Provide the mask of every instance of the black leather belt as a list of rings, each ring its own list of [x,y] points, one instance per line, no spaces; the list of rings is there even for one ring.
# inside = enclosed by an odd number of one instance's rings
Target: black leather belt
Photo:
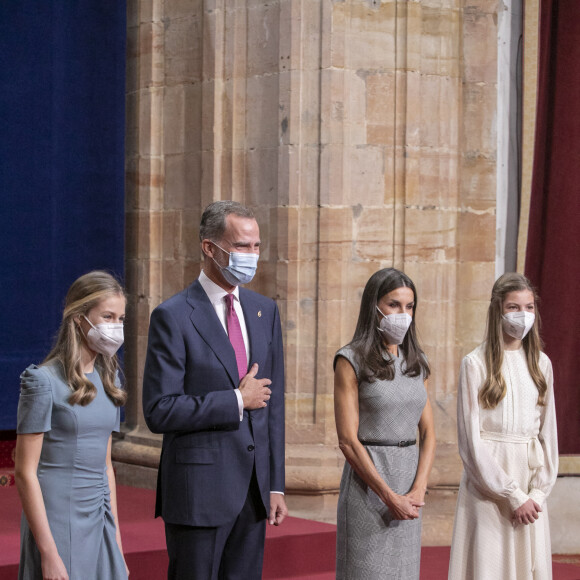
[[[416,440],[411,440],[401,441],[393,443],[389,443],[376,441],[365,441],[361,440],[360,442],[364,445],[375,446],[387,446],[402,447],[406,447],[411,446],[416,444]]]

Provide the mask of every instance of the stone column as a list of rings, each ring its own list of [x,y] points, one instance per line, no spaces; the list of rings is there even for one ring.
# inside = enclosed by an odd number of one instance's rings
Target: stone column
[[[203,208],[214,199],[236,199],[254,208],[264,244],[257,275],[250,288],[277,299],[283,323],[286,365],[287,495],[292,513],[332,520],[343,461],[337,446],[333,412],[333,355],[353,334],[363,287],[372,272],[389,265],[404,269],[415,281],[419,294],[418,326],[433,369],[429,390],[436,417],[439,448],[431,485],[434,496],[451,497],[460,475],[455,426],[456,381],[459,361],[482,337],[485,307],[494,276],[495,236],[495,2],[476,0],[465,8],[460,0],[405,1],[352,0],[129,0],[127,123],[127,276],[131,302],[125,367],[130,395],[124,439],[115,443],[114,454],[120,482],[153,486],[160,439],[148,432],[141,413],[140,393],[150,311],[161,301],[189,284],[199,273],[198,221]]]

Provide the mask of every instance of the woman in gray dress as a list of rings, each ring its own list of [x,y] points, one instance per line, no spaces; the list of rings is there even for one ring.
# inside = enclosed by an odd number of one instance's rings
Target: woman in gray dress
[[[21,374],[21,390],[18,413],[15,478],[24,511],[21,526],[21,549],[19,578],[23,580],[118,580],[127,578],[128,573],[123,556],[117,520],[115,479],[111,459],[111,432],[119,429],[120,406],[125,402],[126,394],[119,386],[116,351],[122,343],[126,299],[121,285],[107,272],[93,271],[77,279],[67,293],[63,316],[55,346],[40,366],[32,365]]]
[[[421,511],[435,452],[435,438],[433,416],[425,385],[430,372],[427,360],[418,343],[414,318],[417,305],[417,296],[414,283],[403,273],[391,267],[377,272],[368,280],[363,293],[357,326],[352,341],[338,351],[334,359],[335,377],[335,413],[339,444],[346,459],[339,495],[337,541],[337,580],[419,579],[421,528]]]

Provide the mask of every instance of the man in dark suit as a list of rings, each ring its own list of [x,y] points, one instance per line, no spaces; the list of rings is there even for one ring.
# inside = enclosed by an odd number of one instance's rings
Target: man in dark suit
[[[221,201],[210,204],[203,213],[200,228],[201,248],[204,256],[203,271],[193,284],[157,307],[152,313],[143,386],[143,405],[146,422],[153,433],[164,433],[157,488],[156,515],[164,518],[169,559],[168,578],[182,580],[257,580],[261,579],[266,517],[270,524],[279,525],[288,513],[284,499],[284,384],[283,352],[279,314],[275,301],[238,286],[250,281],[256,268],[260,245],[259,228],[251,210],[235,202]]]

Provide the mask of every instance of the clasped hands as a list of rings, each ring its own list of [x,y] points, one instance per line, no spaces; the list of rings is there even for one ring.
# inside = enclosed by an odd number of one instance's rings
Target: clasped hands
[[[512,517],[512,522],[514,525],[521,524],[527,525],[532,524],[539,518],[539,514],[542,510],[540,506],[532,499],[529,499],[514,511]]]
[[[242,396],[244,409],[249,410],[259,409],[267,406],[267,401],[269,401],[271,395],[271,391],[267,386],[271,384],[271,380],[266,378],[262,379],[255,379],[259,367],[257,363],[254,363],[246,375],[242,379],[239,385],[239,390]]]
[[[388,498],[387,505],[395,520],[408,520],[417,519],[419,516],[419,508],[424,507],[423,495],[416,491],[412,491],[405,495],[401,495],[394,493]]]

